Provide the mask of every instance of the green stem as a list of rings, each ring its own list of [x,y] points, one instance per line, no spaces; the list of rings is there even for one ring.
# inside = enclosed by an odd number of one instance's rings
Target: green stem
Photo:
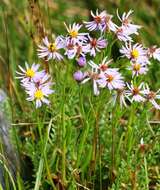
[[[149,183],[148,172],[147,165],[147,161],[145,155],[144,157],[144,162],[145,172],[145,176],[146,186],[146,190],[149,190],[149,185],[148,187]]]

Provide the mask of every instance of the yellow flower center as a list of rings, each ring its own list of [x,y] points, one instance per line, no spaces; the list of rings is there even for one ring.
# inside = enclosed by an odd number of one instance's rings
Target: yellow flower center
[[[26,72],[26,76],[32,78],[34,77],[35,73],[35,71],[31,69],[28,69]]]
[[[135,71],[139,71],[141,67],[142,66],[138,63],[135,63],[133,67],[133,68]]]
[[[48,47],[48,48],[50,52],[54,52],[58,49],[57,48],[55,43],[50,43]]]
[[[43,92],[41,90],[37,90],[34,94],[34,97],[37,99],[42,99],[43,97]]]
[[[78,32],[76,30],[72,30],[69,34],[72,38],[76,38],[78,36]]]
[[[139,53],[137,49],[133,49],[131,53],[131,56],[134,58],[138,58],[139,57]]]
[[[108,82],[112,82],[114,78],[112,75],[107,75],[107,80]]]

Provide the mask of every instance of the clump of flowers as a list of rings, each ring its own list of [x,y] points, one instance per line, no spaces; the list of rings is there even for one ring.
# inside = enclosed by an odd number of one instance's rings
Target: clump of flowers
[[[153,46],[147,48],[141,43],[134,42],[134,35],[139,35],[139,31],[142,27],[133,23],[131,18],[132,10],[125,12],[121,15],[117,12],[117,16],[120,24],[113,23],[114,16],[104,11],[100,12],[97,10],[95,14],[91,10],[92,21],[84,21],[83,24],[76,23],[70,24],[64,24],[66,29],[66,35],[60,35],[54,38],[54,40],[50,40],[47,36],[42,39],[42,43],[38,45],[37,52],[38,50],[38,57],[49,62],[52,60],[61,61],[66,58],[70,60],[75,59],[79,67],[78,71],[73,71],[73,78],[80,84],[84,84],[89,81],[91,81],[93,85],[93,92],[96,96],[100,95],[100,91],[104,89],[108,90],[112,98],[114,97],[114,102],[119,100],[121,106],[127,106],[129,101],[130,103],[139,102],[150,102],[156,109],[160,109],[160,107],[155,99],[160,99],[159,90],[153,93],[148,84],[144,82],[144,77],[141,81],[140,77],[146,75],[149,69],[152,59],[160,61],[160,48]],[[33,64],[30,68],[26,62],[26,68],[24,69],[19,65],[20,72],[17,72],[19,78],[28,95],[27,100],[31,101],[36,100],[36,107],[40,107],[44,103],[49,104],[48,95],[52,94],[54,91],[50,89],[52,84],[50,75],[44,71],[38,71],[39,65]],[[122,69],[113,66],[114,62],[107,53],[109,46],[113,41],[117,41],[121,47],[119,51],[122,56],[118,59],[124,59],[127,64],[126,69]],[[126,78],[124,76],[125,72],[130,73],[130,77]],[[112,41],[111,40],[105,36],[112,35]]]
[[[27,99],[29,101],[35,101],[35,105],[37,109],[38,108],[42,106],[42,103],[44,103],[48,105],[51,102],[48,100],[48,96],[53,93],[54,93],[54,90],[51,89],[53,83],[51,81],[51,76],[44,71],[45,70],[39,71],[38,71],[40,66],[39,64],[35,64],[35,63],[30,66],[26,63],[25,64],[26,68],[25,69],[20,66],[19,65],[20,73],[18,70],[17,73],[19,76],[16,77],[21,80],[21,85],[25,90],[28,96]]]

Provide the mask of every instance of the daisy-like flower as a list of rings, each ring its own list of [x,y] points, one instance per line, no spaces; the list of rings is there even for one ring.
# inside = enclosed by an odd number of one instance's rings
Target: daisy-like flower
[[[126,32],[127,34],[128,32],[128,35],[134,34],[138,35],[138,32],[137,32],[139,28],[140,30],[141,26],[130,23],[133,21],[130,19],[130,15],[134,12],[131,10],[127,13],[125,11],[122,15],[122,17],[119,16],[118,9],[117,11],[117,15],[119,20],[121,21],[122,25],[122,26]]]
[[[79,33],[80,28],[81,30],[82,25],[74,23],[73,24],[72,26],[71,24],[68,26],[64,23],[67,30],[68,34],[67,40],[71,41],[71,43],[76,44],[76,43],[78,44],[79,42],[83,42],[87,40],[86,34],[87,35],[89,34],[87,33]]]
[[[125,87],[125,83],[124,83],[122,75],[116,70],[118,69],[111,69],[113,70],[108,70],[107,72],[102,75],[103,77],[98,82],[100,87],[105,88],[103,87],[107,87],[110,91],[114,89],[123,89]]]
[[[132,71],[132,77],[140,75],[144,75],[143,74],[145,75],[147,73],[148,69],[146,65],[147,64],[136,63],[132,63],[132,64],[128,69]]]
[[[107,57],[108,59],[107,55],[102,61],[100,64],[95,64],[91,59],[88,63],[89,65],[94,68],[99,70],[101,74],[102,73],[107,73],[108,70],[112,70],[112,68],[109,68],[109,65],[112,61],[112,59],[107,61]],[[117,70],[118,72],[118,69]]]
[[[98,38],[92,38],[89,36],[88,35],[89,41],[89,45],[88,43],[87,47],[89,50],[90,55],[95,57],[96,55],[96,51],[99,52],[100,52],[100,50],[105,48],[107,45],[107,41],[101,37],[97,39]]]
[[[138,87],[134,85],[133,84],[132,82],[130,86],[127,82],[127,86],[129,90],[126,90],[126,96],[130,102],[136,101],[137,102],[144,102],[145,100],[146,99],[142,96],[144,96],[144,92],[142,88],[144,84],[145,83],[141,83]]]
[[[85,76],[84,80],[81,82],[83,84],[89,81],[90,80],[92,80],[93,84],[93,89],[94,95],[98,96],[100,93],[99,86],[98,88],[99,84],[99,78],[100,80],[102,76],[99,72],[97,68],[92,67],[92,65],[90,65],[91,67],[91,71],[89,71],[84,74]]]
[[[144,47],[140,44],[134,44],[132,47],[131,43],[126,43],[124,47],[123,45],[121,49],[120,48],[120,53],[124,55],[122,56],[125,56],[133,62],[145,64],[149,64],[150,63],[147,56],[147,50],[143,48]]]
[[[130,41],[131,43],[132,39],[129,35],[128,31],[126,30],[125,29],[123,26],[119,27],[120,26],[116,26],[114,30],[114,32],[119,40],[125,42]]]
[[[62,42],[62,38],[61,37],[57,37],[54,42],[49,42],[48,38],[46,37],[42,40],[44,45],[38,45],[39,49],[38,50],[37,49],[39,58],[47,58],[47,60],[54,59],[60,61],[64,58],[63,57],[59,52],[59,50],[63,48],[64,47]]]
[[[70,41],[66,41],[65,50],[65,55],[67,55],[68,59],[72,59],[76,56],[80,57],[79,56],[85,57],[85,54],[89,52],[89,47],[85,44],[81,42],[74,44],[74,43]]]
[[[149,57],[152,58],[152,56],[154,60],[155,59],[159,61],[160,61],[160,48],[157,48],[157,46],[153,46],[149,48],[148,47],[148,52],[147,52]]]
[[[143,92],[146,98],[146,100],[150,102],[156,109],[160,110],[160,106],[156,101],[156,99],[160,99],[160,89],[156,92],[150,90],[149,86],[147,85],[149,84],[145,84],[144,87],[144,91]]]
[[[114,95],[113,96],[113,103],[115,106],[116,101],[119,101],[121,109],[123,106],[127,107],[126,98],[126,92],[125,88],[121,88],[123,89],[118,89],[116,90]]]
[[[50,87],[51,83],[49,82],[47,83],[46,83],[42,85],[36,86],[35,84],[31,84],[30,86],[31,87],[27,89],[27,94],[30,96],[26,99],[29,101],[35,101],[36,105],[36,108],[38,108],[42,106],[42,103],[44,103],[48,105],[51,102],[47,99],[48,97],[48,96],[54,92],[54,91],[50,89]]]
[[[102,11],[100,14],[98,11],[97,9],[96,14],[94,14],[91,10],[91,16],[93,17],[93,21],[89,22],[85,22],[83,23],[87,26],[86,27],[89,31],[98,30],[104,31],[104,30],[106,27],[106,18],[107,14],[106,11]]]
[[[32,81],[36,81],[40,78],[44,76],[45,72],[44,70],[42,71],[38,71],[38,70],[40,66],[41,65],[33,63],[30,67],[26,61],[25,64],[26,69],[25,67],[25,69],[20,66],[20,65],[18,66],[20,70],[20,72],[18,71],[15,72],[20,76],[15,77],[22,80],[21,81],[22,84],[25,83]]]

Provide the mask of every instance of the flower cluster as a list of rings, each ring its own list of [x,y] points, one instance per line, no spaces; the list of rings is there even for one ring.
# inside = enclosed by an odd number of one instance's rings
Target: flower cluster
[[[84,22],[86,28],[90,31],[100,31],[100,38],[105,35],[106,32],[110,32],[114,34],[113,36],[122,44],[120,49],[120,53],[122,54],[121,58],[125,58],[129,60],[126,62],[130,64],[122,72],[129,70],[132,72],[131,79],[125,79],[120,72],[120,69],[111,67],[113,61],[108,59],[107,56],[100,61],[95,61],[91,60],[87,61],[87,71],[82,72],[80,70],[74,73],[73,78],[82,84],[83,84],[90,80],[92,81],[93,85],[93,89],[94,95],[100,95],[100,88],[106,88],[112,93],[113,91],[113,103],[119,98],[120,104],[126,106],[127,106],[126,100],[130,102],[150,102],[156,109],[160,109],[160,107],[156,101],[156,99],[160,99],[160,91],[154,92],[150,89],[148,84],[141,80],[133,80],[136,78],[147,73],[149,69],[149,65],[151,64],[151,58],[160,61],[160,49],[153,45],[151,48],[147,48],[142,45],[143,44],[135,43],[131,35],[139,35],[138,31],[141,27],[141,26],[133,24],[130,15],[134,12],[130,10],[128,13],[123,13],[121,18],[117,10],[117,15],[120,22],[120,26],[116,25],[112,20],[113,16],[108,14],[105,10],[100,13],[99,14],[97,10],[95,16],[91,10],[91,16],[93,17],[93,21],[89,22]],[[78,65],[82,61],[78,60]],[[94,52],[94,56],[97,54]],[[134,81],[139,81],[138,83]]]
[[[25,69],[20,66],[19,65],[19,69],[20,71],[15,72],[20,76],[15,77],[21,80],[21,85],[25,90],[28,96],[27,99],[29,101],[35,101],[36,108],[41,107],[42,105],[42,103],[44,103],[48,105],[50,103],[48,99],[47,100],[48,96],[54,92],[51,88],[52,84],[50,75],[45,72],[44,70],[40,71],[39,70],[40,65],[38,64],[32,63],[34,64],[30,67],[27,62],[26,64],[25,62]]]
[[[66,35],[60,35],[56,37],[51,42],[47,36],[46,36],[38,46],[38,57],[44,59],[48,62],[51,60],[62,61],[65,57],[69,59],[75,59],[80,69],[73,74],[74,79],[82,85],[88,81],[92,81],[93,85],[93,91],[96,96],[100,94],[101,89],[108,89],[112,95],[114,102],[119,99],[121,106],[123,105],[127,106],[126,100],[131,102],[142,102],[149,101],[156,109],[160,109],[160,107],[155,100],[160,98],[159,91],[155,92],[149,89],[149,85],[139,78],[142,75],[146,75],[149,69],[152,59],[160,61],[160,49],[155,46],[147,48],[142,45],[142,44],[134,42],[134,35],[139,35],[139,30],[142,26],[137,25],[132,22],[131,15],[134,11],[125,12],[121,15],[117,12],[117,17],[119,21],[119,24],[114,23],[113,19],[113,15],[111,15],[105,11],[100,12],[97,10],[95,14],[91,11],[92,21],[86,22],[85,20],[82,24],[74,23],[68,25],[64,23],[66,30]],[[49,103],[45,97],[54,92],[50,88],[51,85],[50,76],[43,71],[38,71],[39,65],[33,64],[31,68],[26,63],[26,70],[19,66],[21,73],[17,72],[22,83],[22,86],[25,87],[26,91],[29,96],[28,101],[36,100],[36,107],[40,107],[43,102],[47,104]],[[119,67],[113,67],[114,63],[107,53],[110,43],[117,41],[121,47],[119,51],[123,55],[118,59],[123,59],[127,64],[126,69],[121,70]],[[131,77],[126,79],[123,75],[125,71],[131,73]],[[112,40],[111,42],[107,35],[112,36]],[[134,80],[137,78],[138,76],[138,80]]]

